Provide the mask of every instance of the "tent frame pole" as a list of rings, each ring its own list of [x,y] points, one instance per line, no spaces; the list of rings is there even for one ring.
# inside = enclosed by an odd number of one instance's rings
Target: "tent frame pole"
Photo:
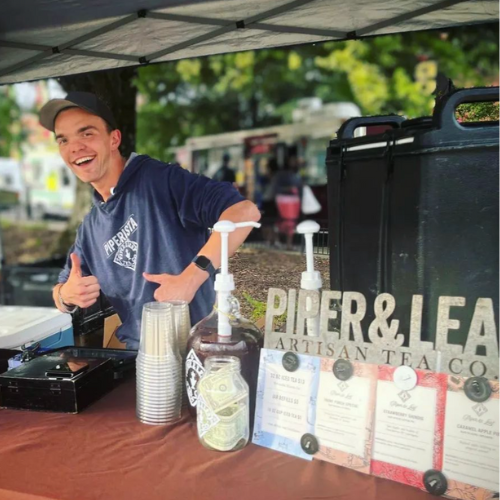
[[[40,52],[0,71],[0,77],[8,75],[54,55],[64,54],[129,62],[133,65],[147,64],[151,62],[162,62],[158,59],[237,30],[246,29],[269,31],[279,33],[291,33],[316,36],[327,39],[322,41],[334,40],[338,41],[354,39],[375,35],[382,29],[440,10],[445,9],[470,0],[443,0],[436,3],[377,22],[351,32],[276,24],[270,24],[263,21],[291,11],[307,4],[313,3],[318,0],[293,0],[287,3],[241,20],[230,20],[188,15],[141,10],[133,14],[128,15],[109,24],[60,45],[53,47],[35,44],[0,40],[0,47]],[[216,26],[216,29],[149,54],[139,55],[120,54],[104,51],[99,51],[80,49],[76,46],[142,18],[146,18],[203,25]]]
[[[84,42],[123,26],[134,21],[139,17],[139,12],[125,17],[74,39],[58,46],[50,48],[48,48],[41,53],[0,71],[0,77],[4,76],[7,74],[12,73],[33,63],[46,58],[52,55],[64,53],[65,50],[69,49],[73,46]]]
[[[284,12],[289,11],[317,0],[293,0],[293,1],[280,6],[252,16],[247,19],[234,22],[225,21],[226,24],[215,30],[210,32],[153,53],[145,56],[140,59],[140,63],[147,63],[183,49],[222,35],[239,29],[252,28],[252,25],[262,20],[271,18]],[[155,13],[154,16],[159,19],[162,13]],[[147,17],[151,17],[151,13],[147,13]]]
[[[444,0],[444,1],[431,5],[409,12],[405,13],[383,21],[378,22],[355,31],[355,35],[350,38],[355,38],[367,35],[376,31],[403,21],[406,21],[435,11],[444,9],[463,2],[470,1],[468,0]]]

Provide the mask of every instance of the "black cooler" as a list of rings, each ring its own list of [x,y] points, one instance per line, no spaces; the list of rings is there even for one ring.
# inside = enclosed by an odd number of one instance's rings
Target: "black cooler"
[[[392,294],[396,300],[396,309],[392,317],[400,320],[400,330],[408,341],[412,296],[417,294],[423,295],[422,340],[434,341],[439,296],[465,297],[466,305],[453,309],[453,318],[460,321],[460,328],[454,331],[450,342],[462,344],[467,337],[477,298],[492,298],[498,325],[499,227],[499,134],[498,122],[477,122],[462,125],[455,120],[455,111],[458,105],[468,102],[499,101],[498,88],[476,88],[459,90],[446,96],[437,104],[432,117],[408,120],[395,116],[355,118],[345,123],[329,146],[327,156],[329,206],[330,266],[331,288],[335,290],[361,292],[367,299],[367,313],[362,323],[365,339],[370,323],[374,320],[373,304],[377,295],[384,292]],[[371,125],[390,125],[383,134],[353,138],[355,128]]]

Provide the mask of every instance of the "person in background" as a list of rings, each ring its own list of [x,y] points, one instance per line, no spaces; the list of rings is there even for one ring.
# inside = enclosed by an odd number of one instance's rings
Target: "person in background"
[[[54,99],[45,104],[40,113],[40,125],[53,132],[62,158],[77,177],[94,188],[93,206],[78,229],[75,241],[68,254],[66,264],[53,291],[55,306],[63,312],[74,312],[77,307],[86,308],[97,302],[101,289],[123,322],[115,334],[131,350],[139,347],[142,306],[151,301],[185,300],[190,304],[191,321],[196,323],[211,311],[215,298],[212,278],[220,264],[221,242],[217,231],[208,238],[208,231],[218,220],[243,221],[259,221],[260,214],[256,206],[241,196],[231,184],[218,182],[189,172],[174,164],[167,164],[144,155],[132,153],[127,159],[120,154],[121,133],[109,108],[94,94],[83,92],[70,92],[65,99]],[[229,235],[229,251],[232,255],[250,233],[250,228],[240,228]]]
[[[302,180],[298,172],[299,166],[298,156],[296,146],[288,147],[287,158],[282,170],[277,169],[272,181],[273,191],[274,197],[280,194],[297,194],[301,196],[303,185]]]
[[[296,146],[288,148],[287,160],[283,169],[278,171],[274,177],[273,182],[273,193],[278,211],[280,217],[276,224],[277,231],[286,235],[286,243],[287,249],[291,249],[296,226],[300,215],[301,202],[303,185],[302,181],[298,173],[298,159]]]
[[[275,191],[275,179],[276,175],[279,171],[278,162],[275,156],[268,159],[267,168],[267,176],[262,183],[263,191],[262,198],[263,202],[262,207],[263,216],[266,218],[276,218],[277,215],[277,211],[275,199],[276,194]]]
[[[262,190],[262,205],[261,210],[262,216],[261,225],[262,223],[261,231],[266,242],[273,246],[275,245],[276,236],[275,225],[278,214],[276,205],[273,181],[278,169],[278,163],[275,156],[269,158],[266,168],[267,174],[262,180],[261,184]]]
[[[214,175],[213,179],[220,182],[230,182],[231,184],[235,183],[236,179],[235,173],[233,169],[229,166],[231,159],[229,154],[225,153],[223,156],[222,166],[220,168]]]

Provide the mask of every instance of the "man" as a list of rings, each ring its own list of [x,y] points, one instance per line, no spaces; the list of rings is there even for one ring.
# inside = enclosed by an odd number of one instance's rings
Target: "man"
[[[217,171],[213,178],[217,181],[234,183],[236,181],[236,177],[233,169],[229,166],[230,160],[230,155],[226,153],[223,156],[223,160],[221,168]]]
[[[283,169],[278,171],[273,180],[272,187],[280,219],[276,225],[278,232],[286,235],[286,248],[291,251],[296,226],[300,216],[303,187],[302,181],[298,173],[298,163],[297,148],[293,146],[288,149],[288,157]]]
[[[214,302],[213,282],[211,278],[220,264],[220,235],[215,233],[207,240],[208,230],[217,220],[258,221],[261,215],[254,204],[243,199],[233,187],[188,172],[177,165],[163,163],[144,155],[133,154],[127,159],[122,157],[119,151],[121,135],[110,109],[92,93],[70,92],[65,99],[55,99],[48,102],[40,111],[40,124],[54,133],[63,160],[79,179],[94,187],[94,203],[78,230],[75,242],[70,250],[66,264],[53,291],[53,298],[57,309],[70,313],[77,307],[86,308],[95,303],[102,289],[123,322],[116,335],[128,348],[137,349],[139,344],[142,307],[148,301],[184,300],[190,303],[191,319],[194,324],[209,313]],[[233,254],[250,232],[250,228],[240,228],[229,236],[229,251]]]

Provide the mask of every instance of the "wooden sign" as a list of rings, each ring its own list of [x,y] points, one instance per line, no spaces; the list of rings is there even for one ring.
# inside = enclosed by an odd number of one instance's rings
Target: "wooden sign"
[[[453,308],[465,306],[465,297],[439,296],[437,319],[434,335],[429,335],[435,342],[422,341],[422,316],[424,296],[413,295],[410,323],[404,326],[394,315],[397,299],[392,295],[384,292],[376,297],[373,306],[375,317],[365,332],[360,324],[367,312],[367,302],[365,296],[358,292],[288,290],[270,288],[268,296],[265,331],[265,348],[339,359],[345,359],[381,365],[385,364],[396,366],[406,365],[416,369],[430,370],[464,377],[483,376],[489,379],[497,379],[499,374],[497,329],[492,298],[477,298],[473,315],[469,326],[467,339],[464,345],[453,343],[453,331],[459,328],[459,323],[453,316]],[[286,326],[277,332],[275,319],[286,313]],[[319,322],[319,329],[306,328],[308,321],[314,318]]]

